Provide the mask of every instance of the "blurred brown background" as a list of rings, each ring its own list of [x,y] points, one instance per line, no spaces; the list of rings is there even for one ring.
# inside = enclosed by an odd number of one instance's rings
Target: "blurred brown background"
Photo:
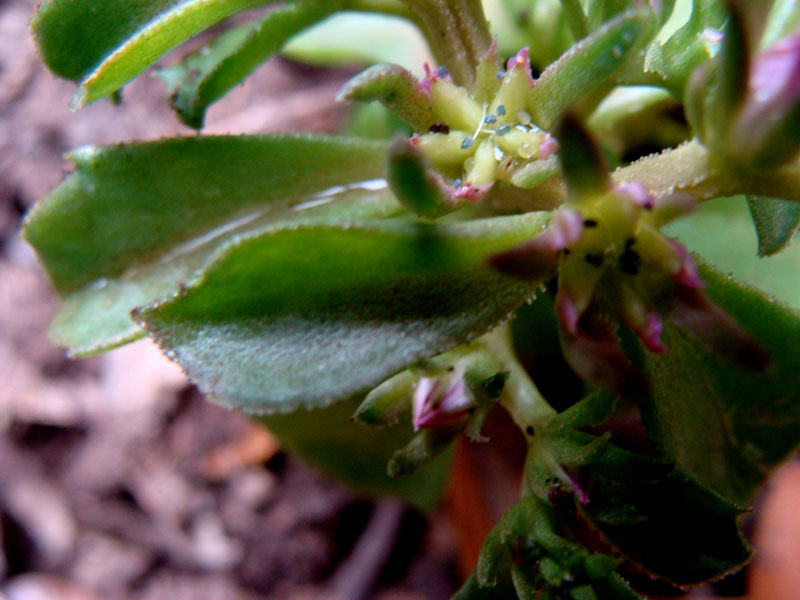
[[[194,134],[171,115],[160,82],[145,74],[125,89],[121,107],[102,101],[74,114],[67,110],[74,84],[56,80],[40,65],[27,29],[35,0],[0,0],[0,547],[0,594],[11,600],[231,600],[263,598],[321,598],[399,600],[436,600],[449,598],[470,566],[485,532],[516,493],[519,446],[460,449],[452,487],[442,509],[429,519],[390,501],[374,502],[354,495],[287,456],[269,433],[235,413],[207,404],[175,368],[146,340],[94,359],[72,362],[47,342],[45,329],[57,305],[30,249],[17,236],[21,215],[69,171],[63,153],[79,145]],[[282,130],[335,131],[347,119],[344,107],[332,103],[338,87],[358,69],[322,70],[275,59],[209,111],[207,133],[232,133]],[[749,584],[752,600],[800,599],[800,468],[791,464],[775,481],[754,522],[759,554],[749,572],[691,595],[742,595]],[[655,594],[678,594],[648,582]]]

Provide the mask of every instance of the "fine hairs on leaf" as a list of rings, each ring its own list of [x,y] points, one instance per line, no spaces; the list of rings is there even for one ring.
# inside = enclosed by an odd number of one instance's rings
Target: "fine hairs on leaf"
[[[362,66],[334,98],[351,120],[335,134],[202,135],[78,148],[69,154],[74,170],[27,214],[22,232],[62,301],[50,337],[74,357],[92,356],[148,335],[211,401],[240,410],[267,426],[290,450],[362,494],[396,496],[425,512],[435,510],[449,481],[454,444],[486,442],[490,416],[505,411],[527,445],[520,497],[487,533],[474,574],[465,573],[456,599],[618,600],[642,598],[637,572],[683,587],[704,584],[740,569],[753,556],[740,523],[771,473],[800,447],[800,282],[800,246],[791,244],[800,224],[800,6],[788,1],[490,0],[146,0],[42,0],[30,22],[41,58],[54,74],[77,83],[72,108],[119,97],[122,87],[154,66],[177,118],[200,131],[209,108],[277,54],[318,64]]]

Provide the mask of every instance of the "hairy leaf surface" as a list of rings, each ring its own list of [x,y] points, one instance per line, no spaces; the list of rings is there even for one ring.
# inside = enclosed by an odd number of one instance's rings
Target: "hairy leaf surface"
[[[757,489],[771,470],[797,447],[800,436],[800,382],[796,375],[800,370],[800,354],[796,351],[800,336],[800,317],[797,312],[775,302],[761,292],[748,288],[705,267],[702,275],[715,302],[733,316],[762,344],[772,357],[772,363],[766,373],[752,373],[733,367],[702,351],[669,323],[665,327],[663,339],[670,352],[666,356],[643,355],[643,364],[651,379],[652,393],[641,408],[651,435],[666,458],[674,461],[680,469],[738,506],[749,506]]]
[[[226,249],[200,281],[175,298],[141,312],[138,316],[163,348],[182,365],[203,390],[226,403],[251,412],[287,411],[299,406],[319,407],[364,391],[418,359],[436,354],[484,333],[533,293],[538,282],[524,283],[491,270],[487,258],[499,249],[510,247],[542,230],[543,216],[531,215],[440,225],[401,221],[365,221],[341,224],[318,224],[265,233]]]

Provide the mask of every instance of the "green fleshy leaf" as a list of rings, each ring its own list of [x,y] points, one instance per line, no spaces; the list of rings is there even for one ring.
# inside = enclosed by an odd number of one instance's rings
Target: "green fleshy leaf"
[[[282,49],[282,54],[288,58],[312,64],[328,66],[347,64],[363,64],[390,63],[399,65],[418,75],[422,74],[422,65],[433,60],[425,40],[416,26],[401,18],[386,15],[344,12],[333,16],[295,37]]]
[[[142,330],[129,318],[131,309],[171,295],[195,279],[218,249],[235,238],[282,221],[286,224],[320,218],[377,218],[397,213],[401,208],[387,190],[355,184],[361,177],[382,176],[384,145],[351,140],[280,136],[187,138],[82,151],[75,172],[34,208],[26,221],[24,235],[36,250],[64,302],[50,332],[55,342],[68,347],[73,355],[91,354],[139,338]],[[327,196],[314,196],[335,185],[351,185],[347,190],[334,190]]]
[[[36,249],[56,289],[63,294],[80,288],[100,278],[118,276],[130,267],[153,260],[179,243],[189,241],[274,203],[284,208],[327,188],[384,176],[386,144],[354,139],[279,134],[263,136],[187,137],[109,147],[86,147],[69,155],[76,165],[76,170],[33,209],[26,219],[24,236]]]
[[[290,449],[312,465],[344,482],[355,490],[372,495],[388,495],[397,496],[424,511],[433,510],[446,484],[451,454],[445,452],[414,474],[406,477],[390,477],[387,473],[387,463],[397,447],[406,443],[411,435],[410,424],[379,430],[350,422],[349,418],[358,404],[358,398],[326,408],[309,411],[301,410],[285,415],[273,415],[261,419]]]
[[[214,0],[152,0],[134,3],[109,0],[104,2],[101,11],[93,0],[51,0],[41,5],[32,24],[43,58],[54,72],[64,77],[80,81],[80,85],[73,100],[73,106],[79,107],[112,93],[152,65],[164,54],[209,27],[234,14],[266,3],[266,0],[231,0],[225,3]]]
[[[701,274],[711,298],[738,321],[767,350],[773,361],[766,373],[758,374],[737,369],[700,350],[670,323],[666,323],[663,340],[670,353],[664,356],[643,355],[642,361],[651,381],[652,393],[642,405],[642,412],[651,437],[658,445],[663,455],[676,463],[679,469],[738,506],[750,506],[758,488],[770,472],[797,448],[800,437],[800,380],[795,376],[800,370],[800,354],[796,351],[800,333],[800,314],[779,304],[761,292],[750,289],[703,266]]]
[[[441,352],[483,334],[531,295],[538,282],[523,283],[490,269],[488,257],[499,250],[514,246],[538,232],[544,223],[540,214],[463,223],[430,225],[399,221],[371,221],[299,227],[291,231],[277,231],[254,237],[222,252],[200,281],[175,298],[140,312],[138,316],[163,348],[182,365],[202,390],[248,412],[287,411],[300,406],[320,406],[365,391],[417,360]]]
[[[226,32],[221,35],[208,46],[185,57],[179,64],[159,70],[158,74],[167,84],[173,107],[184,122],[197,129],[202,127],[206,109],[244,79],[259,65],[278,51],[294,35],[333,13],[343,4],[339,0],[305,0],[270,11],[259,23],[250,23]]]
[[[130,269],[118,277],[99,280],[67,295],[51,326],[50,335],[54,343],[67,347],[74,357],[92,355],[132,341],[144,335],[143,330],[131,319],[130,310],[174,295],[183,287],[196,280],[221,248],[237,243],[241,239],[269,230],[292,228],[309,222],[372,219],[394,216],[403,209],[388,189],[372,190],[365,188],[350,187],[346,190],[288,207],[279,205],[266,208],[259,215],[241,222],[205,239],[183,244],[160,259]]]
[[[654,29],[653,14],[648,11],[633,11],[619,16],[609,22],[574,46],[557,61],[548,67],[537,81],[528,99],[528,110],[537,124],[546,129],[551,127],[571,106],[606,80],[636,51],[642,47],[649,32]]]
[[[800,227],[800,203],[796,202],[772,198],[755,196],[748,196],[747,200],[749,209],[758,235],[758,255],[763,257],[773,255],[787,248]]]

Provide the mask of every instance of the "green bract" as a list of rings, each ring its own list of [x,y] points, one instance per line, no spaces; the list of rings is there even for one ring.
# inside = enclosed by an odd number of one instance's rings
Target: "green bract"
[[[212,400],[257,415],[296,452],[364,493],[396,495],[426,510],[434,507],[447,477],[449,446],[462,434],[477,442],[490,412],[505,409],[529,441],[521,496],[487,537],[476,572],[455,597],[589,600],[639,597],[617,571],[627,558],[650,574],[683,586],[720,578],[749,560],[738,522],[770,472],[800,445],[798,248],[789,244],[800,226],[800,11],[798,2],[499,0],[263,0],[122,1],[45,0],[31,22],[42,58],[54,73],[77,82],[76,108],[112,94],[184,42],[214,26],[204,47],[158,69],[177,116],[199,130],[207,108],[277,52],[318,63],[364,62],[367,69],[344,85],[338,100],[363,104],[351,129],[380,139],[299,134],[189,137],[74,150],[74,171],[29,213],[23,231],[63,302],[50,334],[75,357],[92,355],[149,334]],[[567,385],[546,372],[554,362],[582,378],[585,398],[563,411]],[[622,414],[645,430],[649,441],[635,452],[624,442]],[[573,533],[586,520],[607,544],[586,548]]]

